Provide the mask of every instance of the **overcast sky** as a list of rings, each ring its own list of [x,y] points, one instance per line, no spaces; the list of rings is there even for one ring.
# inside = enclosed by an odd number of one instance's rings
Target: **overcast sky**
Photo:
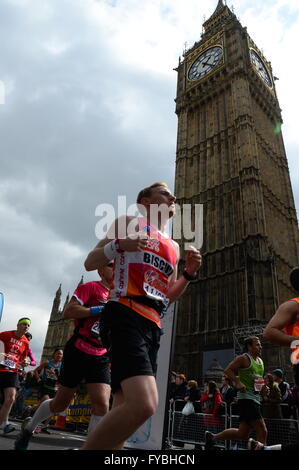
[[[175,113],[176,75],[175,68],[187,41],[187,48],[199,40],[204,16],[208,18],[216,8],[218,0],[0,0],[0,79],[5,88],[5,103],[0,105],[0,221],[0,289],[6,296],[0,331],[14,329],[18,318],[29,315],[32,319],[32,348],[39,361],[53,300],[57,287],[62,283],[63,303],[68,292],[72,293],[84,272],[83,263],[87,253],[97,242],[95,234],[95,209],[100,202],[115,204],[117,195],[126,195],[129,204],[133,203],[137,190],[157,180],[166,181],[172,188],[174,181],[177,119]],[[298,42],[299,16],[299,0],[235,0],[235,12],[253,39],[272,63],[274,75],[280,78],[276,85],[284,120],[283,131],[297,209],[299,205],[299,161],[296,152],[299,142],[298,123],[298,62],[295,46]],[[84,273],[85,281],[95,279],[95,273]]]

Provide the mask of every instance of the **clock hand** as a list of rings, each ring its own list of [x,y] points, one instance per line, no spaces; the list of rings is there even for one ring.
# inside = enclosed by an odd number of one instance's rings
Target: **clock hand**
[[[208,62],[210,61],[206,62],[201,63],[205,66],[208,65],[208,66],[212,65]]]

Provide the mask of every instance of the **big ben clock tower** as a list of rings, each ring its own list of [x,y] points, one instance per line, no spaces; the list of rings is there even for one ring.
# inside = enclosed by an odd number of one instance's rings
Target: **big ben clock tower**
[[[178,75],[176,105],[178,121],[175,192],[179,204],[204,204],[204,243],[202,249],[204,263],[198,280],[191,285],[179,304],[174,369],[185,372],[190,378],[203,376],[204,352],[232,348],[234,332],[239,328],[265,325],[280,303],[295,296],[289,281],[289,271],[299,263],[298,226],[287,161],[281,130],[282,119],[271,66],[235,15],[223,2],[219,0],[216,10],[204,24],[201,39],[185,53],[177,68]],[[267,367],[289,365],[289,351],[266,344],[264,355]],[[226,366],[224,354],[222,366]]]

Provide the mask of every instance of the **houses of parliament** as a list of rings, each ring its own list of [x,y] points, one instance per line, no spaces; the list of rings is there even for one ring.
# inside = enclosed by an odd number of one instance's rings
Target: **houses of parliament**
[[[204,212],[203,244],[202,248],[203,264],[197,281],[192,283],[178,303],[175,345],[172,369],[184,372],[188,377],[200,378],[204,375],[204,359],[220,351],[225,358],[225,351],[236,352],[236,331],[261,331],[281,303],[297,295],[290,285],[289,274],[292,268],[299,265],[299,239],[298,224],[285,149],[281,130],[282,118],[271,65],[261,50],[262,45],[257,45],[234,13],[223,1],[219,0],[214,13],[204,22],[201,37],[191,48],[185,51],[177,67],[177,91],[175,101],[175,110],[178,120],[175,184],[175,193],[178,204],[202,204]],[[58,289],[53,305],[43,353],[43,357],[48,357],[52,348],[63,345],[72,330],[72,321],[62,319],[58,303],[60,293]],[[263,356],[267,370],[281,366],[287,373],[290,369],[289,349],[264,343]],[[181,239],[181,252],[185,241]]]

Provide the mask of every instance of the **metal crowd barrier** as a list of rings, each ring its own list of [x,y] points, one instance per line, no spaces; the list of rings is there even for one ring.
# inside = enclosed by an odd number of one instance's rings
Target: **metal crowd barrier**
[[[205,441],[204,437],[206,429],[214,433],[220,432],[226,429],[227,423],[227,410],[226,403],[224,404],[225,408],[223,415],[215,417],[213,415],[204,413],[194,413],[188,416],[184,416],[182,413],[182,409],[187,402],[183,400],[176,400],[169,410],[168,435],[168,442],[170,446],[175,446],[178,444],[192,444],[196,446],[203,446]],[[226,441],[216,441],[215,446],[222,448],[226,448]]]
[[[215,418],[211,415],[200,412],[196,412],[188,416],[182,415],[182,410],[186,402],[183,400],[176,400],[169,408],[168,431],[168,446],[171,447],[190,445],[195,446],[195,448],[203,448],[204,442],[205,431],[208,430],[214,433],[218,433],[226,429],[239,427],[239,417],[236,413],[233,408],[235,404],[231,404],[229,410],[224,402],[224,414]],[[265,420],[268,432],[267,445],[282,444],[290,444],[297,443],[299,439],[299,421],[294,419],[266,419]],[[215,444],[218,448],[223,449],[245,450],[247,447],[247,441],[216,441]],[[256,438],[255,433],[251,433],[250,437]]]

